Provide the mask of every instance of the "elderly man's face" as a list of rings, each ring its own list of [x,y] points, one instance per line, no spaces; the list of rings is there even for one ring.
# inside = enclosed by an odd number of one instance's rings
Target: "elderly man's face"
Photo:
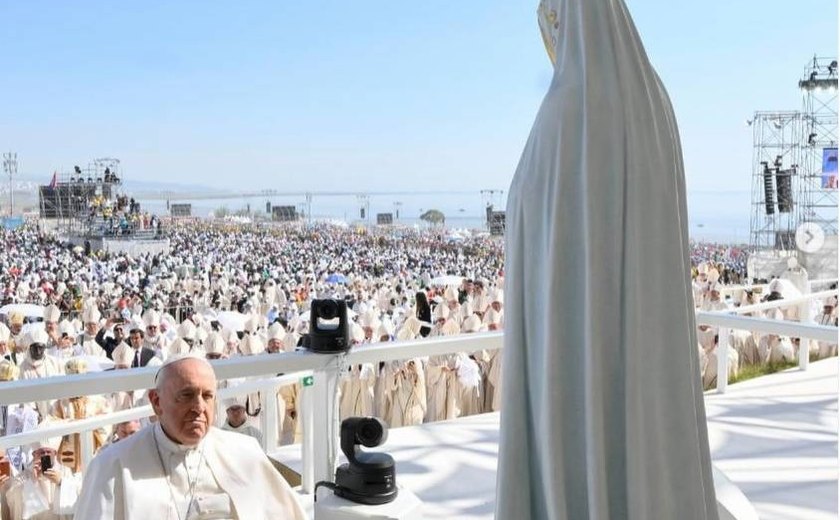
[[[130,436],[139,431],[141,427],[140,422],[135,420],[136,421],[130,421],[118,424],[116,428],[116,436],[121,440],[126,438]]]
[[[55,331],[57,327],[57,322],[48,321],[46,322],[45,323],[45,331],[48,333],[56,332]]]
[[[267,350],[271,353],[278,353],[282,351],[282,342],[278,339],[274,338],[269,340],[267,346]]]
[[[226,411],[227,418],[227,422],[233,427],[238,427],[245,423],[247,419],[245,406],[237,406],[228,407]]]
[[[95,322],[89,322],[85,323],[85,330],[87,334],[91,336],[95,336],[97,333],[99,328],[97,323]]]
[[[170,365],[162,370],[158,387],[149,392],[150,401],[161,424],[168,436],[180,444],[195,445],[204,437],[214,420],[215,411],[216,381],[214,372],[204,361],[188,358]]]

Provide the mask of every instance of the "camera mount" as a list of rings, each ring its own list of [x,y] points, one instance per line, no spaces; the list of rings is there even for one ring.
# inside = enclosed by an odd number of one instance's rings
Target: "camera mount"
[[[347,315],[347,305],[345,301],[333,299],[320,299],[312,301],[310,309],[310,329],[307,347],[310,351],[317,353],[340,353],[350,350],[349,331],[349,325]]]
[[[398,492],[396,484],[394,459],[386,453],[361,451],[360,446],[375,447],[384,443],[387,438],[388,425],[380,419],[373,417],[353,417],[344,420],[341,425],[340,438],[341,448],[349,462],[339,466],[336,473],[334,493],[338,496],[357,503],[371,505],[385,504],[394,501],[397,497]]]

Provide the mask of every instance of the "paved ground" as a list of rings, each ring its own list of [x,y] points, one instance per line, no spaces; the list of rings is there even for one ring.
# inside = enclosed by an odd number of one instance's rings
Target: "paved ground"
[[[838,358],[832,358],[811,364],[806,372],[794,369],[729,386],[725,394],[707,393],[706,400],[712,457],[716,466],[734,482],[754,505],[762,520],[792,519],[825,520],[838,519]]]
[[[713,462],[747,495],[763,520],[809,520],[836,519],[838,504],[838,361],[834,358],[812,364],[807,373],[795,369],[730,386],[726,394],[707,393],[706,400]],[[397,460],[398,481],[423,499],[425,518],[492,520],[499,435],[499,414],[485,414],[452,421],[391,430],[386,448]],[[298,472],[301,466],[299,446],[288,446],[273,454]]]

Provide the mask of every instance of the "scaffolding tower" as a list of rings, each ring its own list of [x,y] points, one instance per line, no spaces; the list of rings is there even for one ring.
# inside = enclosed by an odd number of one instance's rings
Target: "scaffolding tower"
[[[122,183],[122,176],[119,160],[110,158],[96,159],[83,168],[76,165],[71,173],[55,173],[52,182],[48,185],[39,186],[39,196],[40,218],[54,222],[53,227],[61,236],[89,236],[104,227],[103,217],[94,215],[91,209],[95,203],[112,204]]]
[[[750,243],[752,250],[795,250],[795,236],[797,217],[800,169],[802,154],[802,145],[801,141],[803,114],[797,111],[758,111],[750,122],[753,128],[753,136],[751,236]]]
[[[825,235],[837,235],[838,202],[837,171],[838,78],[836,58],[819,58],[815,56],[804,68],[803,75],[799,82],[799,87],[802,93],[802,123],[799,195],[800,203],[797,218],[798,224],[813,223],[821,227]]]

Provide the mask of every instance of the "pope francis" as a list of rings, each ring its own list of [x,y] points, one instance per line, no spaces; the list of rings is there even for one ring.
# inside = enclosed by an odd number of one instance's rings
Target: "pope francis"
[[[76,511],[76,519],[168,519],[179,520],[220,519],[305,519],[305,515],[293,491],[252,438],[212,427],[215,408],[216,378],[211,366],[204,358],[189,355],[168,360],[158,372],[155,388],[149,391],[149,398],[159,421],[98,454],[87,469]]]

